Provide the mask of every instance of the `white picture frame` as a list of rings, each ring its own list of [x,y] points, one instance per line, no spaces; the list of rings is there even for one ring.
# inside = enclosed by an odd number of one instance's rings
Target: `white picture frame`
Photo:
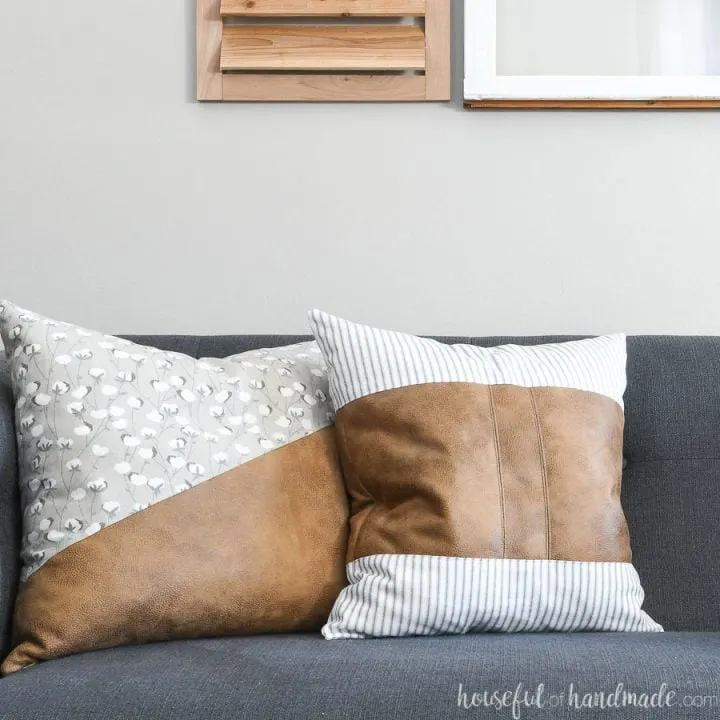
[[[699,108],[720,107],[720,75],[572,76],[500,76],[497,71],[497,5],[504,0],[465,0],[465,69],[464,94],[466,107],[475,108],[490,107],[660,107]],[[539,3],[543,0],[527,0]]]

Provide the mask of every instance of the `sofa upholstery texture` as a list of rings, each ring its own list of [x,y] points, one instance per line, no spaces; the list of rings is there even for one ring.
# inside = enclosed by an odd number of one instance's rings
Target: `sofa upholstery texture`
[[[521,707],[521,718],[714,718],[720,713],[720,486],[720,337],[628,337],[628,387],[625,397],[623,503],[630,530],[635,564],[646,592],[645,610],[667,630],[664,634],[488,635],[390,640],[326,641],[313,634],[195,640],[113,649],[73,656],[41,664],[0,680],[0,720],[45,720],[205,718],[215,720],[242,718],[391,718],[512,717],[512,710],[462,706],[463,694],[536,688],[543,683],[547,694],[613,692],[619,684],[635,693],[657,693],[663,685],[677,694],[679,705],[648,710],[631,706],[595,709]],[[13,410],[4,361],[0,359],[0,649],[4,655],[9,647],[13,596],[17,585],[20,521],[18,507]],[[305,340],[307,336],[128,336],[131,340],[200,357],[222,357],[254,348],[278,346]],[[571,339],[566,337],[506,338],[441,338],[451,343],[466,342],[487,346],[511,342],[530,344]]]

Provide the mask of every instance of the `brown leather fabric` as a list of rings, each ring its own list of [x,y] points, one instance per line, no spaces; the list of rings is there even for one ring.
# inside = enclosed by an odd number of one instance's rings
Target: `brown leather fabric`
[[[631,558],[628,530],[619,498],[622,456],[623,410],[614,400],[600,394],[570,389],[491,386],[469,383],[439,383],[412,386],[373,394],[350,403],[337,414],[338,441],[346,482],[352,501],[348,561],[374,554],[419,554],[466,557],[628,562]]]
[[[4,675],[34,663],[67,654],[113,646],[189,637],[318,630],[326,619],[337,596],[346,583],[344,567],[347,536],[347,503],[335,447],[334,428],[328,428],[267,454],[111,526],[59,553],[38,570],[21,589],[16,608],[15,627],[17,645],[1,666]]]

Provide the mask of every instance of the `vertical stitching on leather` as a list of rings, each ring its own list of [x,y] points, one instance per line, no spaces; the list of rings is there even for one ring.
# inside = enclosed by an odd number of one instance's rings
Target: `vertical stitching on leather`
[[[345,463],[342,462],[342,453],[339,452],[339,459],[342,470],[348,479],[351,474],[357,485],[372,502],[360,525],[355,527],[354,538],[351,529],[351,520],[353,516],[352,499],[350,492],[346,489],[349,507],[348,526],[349,533],[348,538],[348,544],[346,554],[346,562],[350,562],[358,559],[355,555],[355,551],[359,541],[360,534],[370,517],[376,509],[378,504],[376,499],[367,489],[360,477],[356,464],[351,456],[350,447],[347,437],[344,423],[338,424],[336,417],[335,429],[336,435],[342,435],[343,447],[343,451],[347,457],[349,468],[345,468]]]
[[[496,413],[493,395],[492,386],[488,384],[489,402],[494,436],[498,479],[498,483],[500,504],[502,548],[501,556],[504,560],[506,552],[506,526],[505,505],[501,455]]]
[[[543,490],[545,508],[546,530],[546,551],[547,559],[552,559],[551,552],[551,534],[550,519],[549,492],[544,444],[536,401],[535,397],[534,388],[529,388],[538,442]]]

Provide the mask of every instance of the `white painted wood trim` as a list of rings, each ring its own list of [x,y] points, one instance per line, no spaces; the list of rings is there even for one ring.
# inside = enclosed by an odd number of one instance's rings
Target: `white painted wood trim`
[[[611,100],[720,99],[720,76],[596,76],[592,77],[570,76],[497,76],[497,57],[496,34],[497,23],[496,0],[465,0],[465,100]]]

